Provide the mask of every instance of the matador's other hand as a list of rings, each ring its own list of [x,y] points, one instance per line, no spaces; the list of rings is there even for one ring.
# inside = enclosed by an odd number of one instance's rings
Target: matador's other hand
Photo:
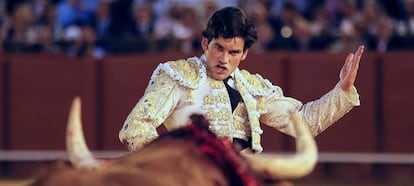
[[[355,53],[351,53],[347,55],[345,62],[341,69],[339,77],[340,79],[340,83],[341,87],[345,92],[349,92],[352,87],[354,84],[357,74],[359,66],[360,61],[365,47],[361,45],[361,47],[360,45]]]

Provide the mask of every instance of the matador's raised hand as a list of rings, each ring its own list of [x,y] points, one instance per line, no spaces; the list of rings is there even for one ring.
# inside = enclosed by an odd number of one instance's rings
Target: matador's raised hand
[[[351,88],[354,84],[357,74],[361,58],[364,51],[364,46],[359,46],[357,51],[355,53],[351,53],[347,55],[345,62],[342,68],[341,67],[340,76],[339,74],[341,88],[346,92],[349,92]]]

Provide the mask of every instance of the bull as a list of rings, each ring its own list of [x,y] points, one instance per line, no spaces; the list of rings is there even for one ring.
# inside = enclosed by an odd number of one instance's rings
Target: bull
[[[181,128],[163,134],[140,150],[118,158],[110,159],[95,158],[86,145],[83,134],[81,119],[81,99],[77,96],[73,101],[69,115],[66,136],[66,145],[70,162],[56,165],[33,182],[32,186],[76,185],[80,186],[93,185],[119,185],[172,186],[192,185],[207,186],[244,185],[248,186],[263,185],[270,183],[277,183],[282,186],[290,182],[281,182],[281,180],[297,179],[305,176],[312,172],[317,161],[317,150],[315,142],[307,126],[302,124],[299,116],[292,112],[293,123],[297,134],[296,144],[297,152],[292,155],[283,155],[249,154],[241,153],[235,148],[230,140],[219,138],[208,130],[208,122],[200,115],[193,115],[188,124]]]

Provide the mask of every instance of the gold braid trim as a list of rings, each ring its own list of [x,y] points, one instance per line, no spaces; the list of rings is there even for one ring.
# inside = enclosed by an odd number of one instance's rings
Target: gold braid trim
[[[163,71],[169,75],[173,80],[177,81],[179,85],[189,88],[187,89],[188,93],[188,98],[187,102],[194,103],[195,96],[194,94],[194,90],[199,88],[201,84],[206,81],[206,69],[199,57],[193,57],[186,60],[183,59],[175,61],[169,61],[165,63],[158,65],[151,78],[153,80]]]
[[[172,79],[177,81],[181,85],[193,89],[197,89],[206,79],[206,69],[199,58],[193,57],[186,60],[183,59],[175,61],[169,61],[165,63],[160,64],[154,72],[151,79],[158,75],[162,71],[166,72]]]
[[[247,89],[253,97],[254,96],[267,96],[274,92],[275,90],[273,86],[269,80],[265,79],[260,75],[258,74],[254,74],[254,75],[245,70],[241,70],[239,71],[242,76],[239,76],[239,79]]]
[[[275,91],[275,88],[272,83],[268,80],[263,78],[261,75],[257,74],[252,74],[245,70],[236,70],[235,72],[238,74],[239,80],[242,84],[252,96],[256,98],[257,104],[257,111],[262,114],[267,112],[266,107],[266,105],[264,97],[268,96]]]

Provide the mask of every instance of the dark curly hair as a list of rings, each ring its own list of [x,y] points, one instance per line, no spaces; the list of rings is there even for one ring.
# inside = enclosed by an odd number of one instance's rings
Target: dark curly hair
[[[219,10],[214,13],[209,19],[207,24],[207,28],[202,32],[203,37],[207,38],[209,44],[212,39],[220,38],[220,36],[224,38],[229,38],[240,37],[245,40],[245,44],[244,49],[249,49],[257,39],[257,33],[256,28],[252,20],[246,16],[242,10],[238,8],[232,7],[226,7]]]

